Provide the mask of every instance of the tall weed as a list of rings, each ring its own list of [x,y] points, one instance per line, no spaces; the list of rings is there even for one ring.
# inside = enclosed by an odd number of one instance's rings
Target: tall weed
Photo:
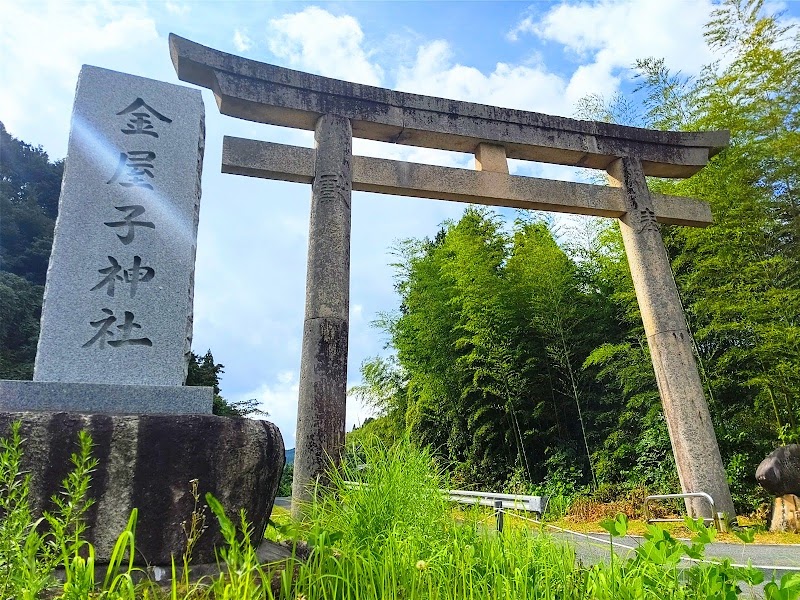
[[[38,568],[37,556],[43,544],[41,537],[36,531],[39,521],[34,522],[30,511],[29,500],[30,474],[22,474],[22,442],[20,434],[20,423],[16,422],[12,425],[9,437],[0,438],[0,598],[18,597],[23,598],[27,597],[22,591],[28,584],[36,590],[41,589],[49,582],[49,573],[43,575]]]
[[[62,492],[50,498],[55,510],[45,512],[41,518],[35,519],[30,507],[30,475],[22,471],[23,444],[19,422],[14,422],[8,437],[0,438],[0,599],[36,600],[46,591],[51,597],[57,583],[53,572],[58,565],[64,569],[64,581],[59,598],[66,600],[83,600],[97,593],[108,600],[136,598],[132,579],[136,514],[135,508],[127,525],[116,543],[102,587],[98,590],[95,581],[95,549],[84,538],[86,527],[84,515],[94,501],[88,496],[91,473],[98,463],[91,455],[92,441],[88,432],[80,432],[77,452],[71,455],[72,469],[62,483]],[[127,567],[123,567],[127,555]]]
[[[416,448],[406,440],[388,448],[376,440],[365,440],[362,455],[365,459],[364,467],[348,466],[330,473],[331,487],[318,491],[315,501],[308,508],[305,535],[313,549],[309,560],[295,565],[290,575],[285,570],[281,582],[281,597],[314,600],[476,599],[481,598],[530,599],[581,598],[582,574],[574,569],[574,555],[570,549],[529,531],[511,530],[500,536],[486,528],[477,510],[467,511],[462,520],[454,522],[448,500],[439,490],[447,486],[430,453]]]
[[[431,453],[426,450],[417,450],[408,440],[387,448],[376,438],[369,438],[362,445],[363,465],[345,465],[340,469],[332,469],[330,473],[330,488],[318,491],[308,513],[312,531],[341,538],[341,544],[368,553],[379,551],[389,536],[401,536],[408,544],[431,543],[437,538],[445,539],[453,525],[447,500],[438,490],[446,485],[443,473],[436,467]]]

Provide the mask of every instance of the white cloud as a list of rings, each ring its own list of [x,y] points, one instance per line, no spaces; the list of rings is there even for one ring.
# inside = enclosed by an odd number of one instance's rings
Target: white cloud
[[[527,16],[506,33],[506,39],[512,42],[517,42],[520,38],[520,34],[527,33],[536,33],[536,24],[531,16]]]
[[[525,65],[514,65],[500,62],[496,64],[494,71],[486,75],[476,68],[454,63],[451,47],[446,41],[436,40],[420,47],[413,65],[399,68],[396,87],[404,91],[513,108],[563,115],[571,113],[571,107],[566,107],[563,101],[566,85],[565,81],[539,64]]]
[[[295,373],[291,371],[283,371],[277,374],[277,378],[280,384],[288,384],[292,382],[295,378]]]
[[[349,317],[351,321],[358,320],[363,318],[363,306],[360,304],[352,304],[350,307],[350,312]]]
[[[359,138],[353,138],[353,154],[426,164],[463,168],[472,168],[474,161],[474,155],[436,149],[381,142]]]
[[[299,386],[296,373],[291,373],[289,378],[286,373],[281,373],[273,383],[263,383],[255,389],[238,395],[231,400],[242,400],[257,399],[260,408],[268,413],[267,419],[279,427],[283,436],[284,444],[287,449],[295,446],[295,435]]]
[[[191,5],[170,1],[168,0],[165,5],[167,12],[173,15],[180,16],[184,16],[188,14],[191,10]]]
[[[291,67],[309,71],[336,78],[373,85],[380,85],[382,78],[382,68],[370,61],[369,53],[363,48],[364,34],[357,20],[347,15],[338,17],[323,9],[313,6],[302,11],[270,20],[268,42],[270,51],[276,56],[287,61]]]
[[[591,94],[599,94],[609,98],[617,91],[623,78],[629,78],[635,60],[648,57],[663,58],[671,69],[690,75],[699,73],[700,69],[713,59],[703,37],[704,24],[708,21],[713,6],[711,0],[698,0],[694,2],[665,2],[661,0],[601,0],[597,2],[561,2],[539,17],[525,16],[507,34],[507,40],[516,41],[525,33],[543,40],[561,44],[566,52],[581,63],[573,72],[566,87],[563,102],[572,109],[581,98]]]
[[[361,425],[367,417],[376,416],[375,411],[371,408],[362,404],[362,402],[352,397],[348,397],[346,405],[346,431],[351,431],[353,428]],[[355,382],[348,382],[348,389],[353,385],[355,385]]]
[[[581,99],[593,94],[598,94],[606,98],[610,98],[618,91],[621,81],[621,77],[615,74],[613,69],[603,62],[596,62],[585,65],[581,65],[573,72],[565,91],[565,104],[570,107],[570,112],[574,115],[575,108]]]
[[[603,77],[611,77],[613,69],[628,69],[636,59],[652,56],[665,59],[672,68],[690,74],[697,73],[702,66],[710,62],[711,56],[702,35],[704,25],[708,20],[713,6],[711,0],[698,0],[694,2],[665,2],[661,0],[628,0],[622,1],[602,0],[596,3],[580,2],[574,3],[564,2],[551,9],[536,21],[528,16],[509,32],[509,36],[518,36],[523,33],[533,34],[545,40],[558,42],[579,57],[593,60],[594,82]]]
[[[296,427],[299,387],[297,372],[287,371],[276,374],[274,382],[269,383],[263,383],[253,390],[238,395],[230,400],[240,400],[257,399],[260,408],[269,414],[267,419],[277,425],[281,431],[285,447],[292,448],[296,446]],[[354,426],[358,426],[368,417],[374,415],[374,411],[354,398],[348,397],[346,405],[346,431],[352,430]],[[355,383],[348,383],[348,388]]]
[[[27,136],[26,141],[45,145],[52,157],[62,157],[65,153],[71,103],[81,64],[90,61],[99,66],[113,64],[114,68],[153,77],[152,66],[154,53],[167,55],[164,49],[153,44],[158,38],[154,21],[148,14],[145,5],[126,4],[120,5],[107,2],[76,3],[52,0],[45,2],[0,2],[0,12],[3,16],[0,34],[0,53],[3,65],[3,80],[0,89],[0,113],[7,128],[14,134]],[[96,60],[101,55],[105,60]]]
[[[238,52],[243,53],[248,51],[252,48],[253,44],[252,39],[248,36],[246,32],[236,29],[233,36],[233,43],[235,48]]]

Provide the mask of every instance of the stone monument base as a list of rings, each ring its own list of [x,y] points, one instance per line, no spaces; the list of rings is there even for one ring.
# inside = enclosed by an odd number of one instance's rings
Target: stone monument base
[[[784,531],[800,533],[800,498],[792,494],[788,494],[783,496],[775,498],[773,506],[772,516],[769,529],[771,532],[780,531]]]
[[[213,398],[213,387],[186,386],[125,385],[94,383],[78,383],[14,380],[0,380],[0,411],[69,411],[85,413],[142,414],[212,414]]]
[[[100,461],[91,478],[90,496],[95,499],[86,516],[88,527],[86,538],[94,545],[97,562],[107,562],[117,537],[124,530],[133,507],[138,509],[135,543],[137,564],[169,565],[173,554],[179,561],[186,544],[182,523],[190,518],[194,505],[190,481],[198,479],[202,506],[207,491],[220,501],[229,517],[236,522],[240,509],[244,509],[253,530],[254,544],[261,540],[273,504],[285,460],[283,440],[277,426],[264,420],[237,419],[210,415],[120,415],[30,411],[26,412],[0,412],[0,437],[7,437],[12,423],[20,421],[23,441],[23,470],[31,474],[31,511],[36,515],[53,508],[50,498],[61,491],[61,483],[71,470],[70,456],[78,450],[78,431],[87,430],[94,442],[93,456]],[[207,507],[205,511],[207,528],[193,549],[193,563],[215,562],[215,548],[223,544],[216,518]]]

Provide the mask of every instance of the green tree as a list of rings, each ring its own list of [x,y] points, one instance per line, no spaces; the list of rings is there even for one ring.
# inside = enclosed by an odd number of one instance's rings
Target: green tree
[[[456,482],[497,488],[508,481],[563,483],[568,488],[592,480],[588,447],[599,446],[606,433],[581,426],[581,418],[602,408],[598,400],[602,387],[580,368],[589,351],[600,342],[602,329],[613,321],[609,302],[584,282],[581,268],[557,245],[545,222],[521,219],[509,233],[494,212],[469,208],[457,223],[447,223],[434,240],[406,241],[397,268],[401,307],[398,315],[382,323],[390,333],[404,377],[404,394],[386,393],[383,385],[371,386],[378,397],[399,398],[395,404],[405,406],[405,425],[416,442],[432,446],[440,458],[451,464]]]
[[[19,276],[0,270],[0,379],[32,379],[39,329],[43,288],[33,284]]]
[[[292,495],[293,465],[293,463],[286,463],[282,472],[277,492],[277,496],[282,497],[288,497]]]
[[[366,436],[376,436],[388,447],[404,437],[406,429],[406,421],[408,385],[407,377],[395,357],[384,358],[377,356],[363,361],[360,368],[362,383],[351,387],[347,395],[359,400],[377,412],[378,418],[369,418],[358,428],[347,434],[347,443],[358,443]]]
[[[592,452],[604,437],[595,424],[587,421],[600,406],[597,397],[598,388],[591,374],[581,370],[581,366],[588,352],[601,341],[614,334],[608,307],[608,300],[588,285],[580,267],[557,243],[546,223],[522,220],[518,222],[511,256],[506,267],[511,285],[517,290],[513,299],[518,311],[527,315],[531,329],[536,330],[543,349],[541,364],[545,367],[552,393],[554,414],[558,416],[559,435],[565,440],[580,440],[581,449],[565,442],[573,461],[582,454],[579,463],[585,466],[595,487],[597,483],[593,465]],[[590,442],[590,431],[601,433]],[[577,421],[578,427],[570,426]]]
[[[63,161],[51,163],[47,154],[41,147],[35,148],[11,136],[0,122],[0,224],[0,269],[23,277],[35,285],[44,285],[49,258],[63,172]]]
[[[458,224],[448,223],[434,240],[409,240],[400,247],[397,282],[397,288],[401,296],[400,314],[385,322],[391,334],[399,363],[408,377],[406,425],[413,439],[422,444],[432,446],[440,458],[460,469],[459,477],[469,483],[483,476],[494,480],[503,469],[491,461],[507,462],[511,448],[511,457],[519,456],[519,446],[506,419],[504,404],[487,385],[494,374],[479,364],[485,359],[484,330],[490,320],[484,301],[491,297],[504,255],[504,241],[496,222],[486,212],[469,209]],[[484,431],[493,434],[482,437]]]
[[[38,338],[42,299],[63,170],[63,162],[50,163],[47,153],[40,148],[35,148],[11,136],[0,122],[0,379],[31,379]]]
[[[220,416],[239,417],[246,417],[251,415],[268,416],[266,412],[258,408],[258,401],[253,399],[230,402],[226,400],[220,395],[219,378],[224,371],[224,365],[215,362],[210,349],[201,357],[193,352],[190,354],[187,377],[185,385],[190,386],[205,386],[213,388],[213,414]]]

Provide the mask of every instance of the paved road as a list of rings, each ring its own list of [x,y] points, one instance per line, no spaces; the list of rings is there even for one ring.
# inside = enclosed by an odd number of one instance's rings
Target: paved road
[[[735,564],[747,565],[749,561],[752,565],[761,569],[765,575],[765,582],[751,590],[744,590],[744,597],[763,598],[763,585],[773,579],[778,580],[787,572],[800,572],[800,545],[776,545],[729,543],[713,543],[706,546],[705,555],[707,559],[728,558]],[[609,554],[608,534],[591,534],[591,539],[578,535],[562,532],[553,532],[554,537],[567,541],[574,547],[577,558],[585,564],[592,564],[608,561]],[[618,556],[626,559],[641,542],[643,538],[636,536],[627,536],[614,539],[614,549]],[[681,563],[688,568],[694,563],[689,560]]]
[[[291,497],[276,497],[274,504],[279,507],[290,510],[291,506]]]
[[[706,545],[705,553],[707,558],[730,558],[735,564],[746,564],[749,560],[754,566],[763,567],[776,567],[784,571],[795,569],[800,570],[800,545],[743,544],[739,543],[715,543]],[[596,562],[607,559],[609,549],[608,534],[595,533],[589,534],[593,539],[588,539],[581,536],[560,532],[553,535],[560,538],[568,540],[589,559],[585,562]],[[619,556],[626,557],[633,551],[622,547],[626,546],[635,548],[642,542],[642,538],[638,536],[627,536],[623,538],[614,538],[615,548]]]

